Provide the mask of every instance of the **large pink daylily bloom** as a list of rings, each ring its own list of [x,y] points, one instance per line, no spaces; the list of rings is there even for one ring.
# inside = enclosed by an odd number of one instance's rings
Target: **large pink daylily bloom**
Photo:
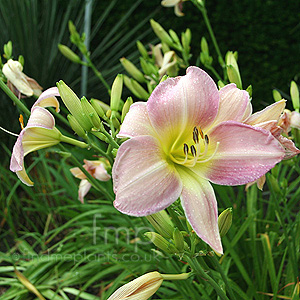
[[[13,148],[10,166],[10,170],[16,173],[20,180],[25,184],[29,186],[33,186],[33,183],[27,175],[24,165],[24,157],[30,152],[58,144],[62,135],[56,128],[54,118],[50,112],[44,107],[55,107],[57,112],[59,109],[59,103],[55,96],[59,96],[58,89],[56,88],[50,88],[41,94],[37,101],[36,101],[32,107],[30,116],[26,127],[21,131]]]
[[[218,215],[216,198],[210,182],[223,185],[241,185],[256,180],[271,169],[274,165],[282,160],[285,154],[285,150],[273,135],[268,130],[241,123],[251,116],[252,110],[247,92],[239,90],[233,85],[226,86],[219,91],[211,78],[203,71],[196,67],[189,67],[185,76],[167,79],[155,88],[147,103],[138,102],[132,105],[121,127],[119,136],[131,138],[123,143],[119,149],[112,172],[116,197],[114,204],[117,209],[124,213],[135,216],[143,216],[155,213],[167,207],[180,197],[187,218],[196,233],[218,253],[223,253],[217,222]]]
[[[95,178],[100,181],[106,181],[110,180],[111,176],[108,173],[105,167],[106,166],[108,165],[108,162],[104,162],[100,160],[91,161],[89,160],[84,160],[84,164],[83,166],[87,171],[87,172]],[[78,200],[80,200],[83,204],[84,202],[84,198],[90,189],[92,185],[91,184],[87,179],[86,175],[77,167],[70,169],[71,173],[77,178],[81,179],[81,181],[79,185],[78,196]]]

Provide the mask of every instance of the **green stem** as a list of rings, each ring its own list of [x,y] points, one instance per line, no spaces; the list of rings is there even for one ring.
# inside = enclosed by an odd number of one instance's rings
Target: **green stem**
[[[81,148],[87,148],[89,145],[85,143],[69,137],[62,135],[61,138],[61,142],[63,142],[77,146]]]
[[[219,296],[222,300],[230,300],[226,295],[225,293],[215,281],[206,273],[204,271],[199,264],[196,258],[194,257],[192,258],[186,255],[185,258],[188,263],[191,267],[196,273],[198,275],[212,286],[215,290]]]
[[[119,147],[119,145],[117,143],[112,137],[106,130],[102,130],[104,131],[100,131],[107,137],[109,143],[113,146],[113,147],[118,149]]]
[[[193,0],[194,5],[199,9],[202,14],[205,23],[211,38],[216,51],[218,56],[219,61],[224,71],[225,69],[225,63],[216,39],[211,25],[208,17],[206,9],[204,6],[204,4],[202,5],[199,4],[197,0]]]
[[[20,109],[26,116],[28,116],[30,115],[30,111],[29,110],[14,94],[1,79],[0,82],[0,86],[1,88],[11,99]]]
[[[223,80],[219,74],[217,72],[214,67],[213,67],[209,65],[204,66],[209,70],[212,71],[212,72],[217,79],[223,82]]]
[[[93,70],[95,74],[100,80],[106,88],[108,92],[109,96],[111,92],[111,91],[110,87],[104,78],[100,71],[98,71],[98,70],[92,62],[89,56],[84,54],[85,57],[88,63],[88,66]]]
[[[93,143],[89,143],[90,146],[97,151],[103,156],[107,158],[111,165],[113,164],[113,161],[111,157],[104,151],[96,145]]]
[[[229,283],[227,276],[224,271],[222,267],[220,265],[219,260],[215,257],[217,256],[213,255],[212,258],[214,264],[216,268],[221,275],[224,282],[227,288],[231,298],[231,300],[235,300],[236,299],[234,294]]]

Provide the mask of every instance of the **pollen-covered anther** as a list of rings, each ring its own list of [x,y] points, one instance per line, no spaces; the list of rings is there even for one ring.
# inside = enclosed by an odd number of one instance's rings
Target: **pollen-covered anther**
[[[197,144],[199,143],[199,132],[197,128],[198,127],[194,127],[193,132],[193,139],[196,145]]]
[[[205,138],[204,136],[206,144],[209,144],[209,139],[208,135],[205,135]]]
[[[25,129],[24,128],[24,119],[22,114],[21,113],[19,117],[20,127],[21,125],[21,130]]]
[[[191,152],[194,158],[195,157],[197,156],[197,152],[195,147],[193,144],[191,147]]]

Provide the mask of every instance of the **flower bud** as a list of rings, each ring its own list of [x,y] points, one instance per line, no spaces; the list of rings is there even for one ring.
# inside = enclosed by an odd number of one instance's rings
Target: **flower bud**
[[[155,271],[156,272],[151,272],[143,275],[124,285],[114,292],[107,300],[133,299],[146,300],[150,298],[158,289],[161,285],[163,281],[163,278],[161,274]]]
[[[102,101],[92,98],[90,101],[91,104],[97,113],[101,118],[105,117],[105,115],[106,111],[110,109],[110,108],[107,104],[102,102]]]
[[[64,56],[70,60],[75,63],[80,63],[82,62],[79,56],[74,53],[70,48],[64,45],[60,44],[58,44],[58,47],[60,51]]]
[[[77,96],[61,79],[57,84],[58,89],[62,100],[72,115],[76,118],[78,122],[84,130],[89,131],[93,126],[93,125],[87,115],[85,115],[82,108],[80,99]]]
[[[156,213],[146,216],[147,220],[149,221],[156,231],[164,237],[169,239],[173,238],[173,235],[174,227],[171,220],[169,216],[166,212],[167,211],[163,210]]]
[[[175,246],[179,251],[181,254],[183,251],[185,246],[184,243],[184,239],[182,234],[178,228],[175,228],[173,234],[173,238]]]
[[[8,43],[4,45],[4,55],[7,60],[9,60],[11,58],[12,54],[12,42],[10,41],[8,41]]]
[[[293,111],[291,114],[290,122],[290,126],[293,128],[295,128],[300,129],[300,113],[296,111]]]
[[[291,82],[290,91],[291,97],[294,109],[295,109],[295,111],[299,112],[299,90],[297,84],[293,81]]]
[[[123,76],[122,74],[118,74],[115,79],[112,86],[111,93],[111,97],[110,106],[112,111],[118,111],[119,109],[119,105],[121,97],[123,85]]]
[[[191,33],[189,29],[187,29],[186,32],[182,32],[181,37],[182,44],[184,49],[186,53],[189,53],[190,49],[190,45]]]
[[[246,90],[246,93],[247,91],[250,97],[251,99],[252,97],[252,85],[249,85]]]
[[[115,129],[119,129],[120,127],[120,123],[118,119],[119,114],[117,115],[118,114],[114,111],[113,110],[110,118]]]
[[[144,73],[145,74],[149,76],[153,73],[152,70],[153,69],[149,66],[152,65],[146,61],[143,57],[140,57],[140,64]]]
[[[114,148],[111,152],[114,157],[116,157],[118,150],[119,149]]]
[[[132,97],[128,97],[124,105],[122,110],[121,123],[123,123],[125,117],[129,110],[131,105],[133,104],[133,100]]]
[[[152,19],[151,18],[150,23],[152,28],[155,33],[159,39],[163,42],[164,42],[170,46],[174,46],[174,44],[171,37],[168,34],[160,24]]]
[[[146,232],[144,235],[156,246],[160,249],[167,253],[172,254],[180,252],[175,248],[175,246],[169,242],[159,234],[154,232]]]
[[[74,116],[70,114],[68,114],[67,117],[71,127],[75,133],[79,136],[83,138],[86,137],[86,134],[84,130],[80,125]]]
[[[124,83],[126,86],[134,95],[140,99],[147,100],[149,95],[148,94],[143,88],[143,87],[138,84],[139,83],[132,79],[131,79],[125,75],[123,79],[124,79]]]
[[[236,57],[236,56],[232,51],[228,51],[226,55],[226,63],[227,73],[229,80],[231,83],[235,83],[239,89],[242,89],[242,83],[241,79],[237,62]]]
[[[107,137],[102,133],[97,131],[92,131],[92,134],[96,136],[96,137],[102,141],[106,142],[107,143],[109,142]]]
[[[81,43],[81,39],[79,33],[77,31],[75,26],[71,20],[69,20],[68,25],[70,34],[70,38],[71,42],[77,45],[77,44]]]
[[[226,235],[230,228],[232,223],[232,208],[228,208],[225,210],[219,215],[218,220],[218,225],[219,229],[220,237],[224,237]]]
[[[180,41],[178,36],[176,32],[174,30],[170,29],[169,32],[169,33],[171,37],[174,41],[176,44],[180,45]]]
[[[103,126],[99,117],[96,111],[93,107],[88,101],[85,97],[82,97],[81,102],[81,104],[84,114],[88,116],[93,126],[94,127],[98,129],[102,128]]]
[[[18,60],[18,61],[24,68],[24,57],[21,55],[19,55]]]
[[[137,47],[140,53],[144,59],[148,59],[149,57],[148,53],[146,49],[143,44],[139,41],[136,42],[137,46]]]
[[[279,91],[275,89],[273,89],[272,94],[273,94],[273,98],[275,102],[282,100],[282,97]]]
[[[130,75],[135,79],[141,83],[146,81],[142,72],[131,62],[127,59],[123,57],[120,60],[121,63],[124,68],[128,73]]]

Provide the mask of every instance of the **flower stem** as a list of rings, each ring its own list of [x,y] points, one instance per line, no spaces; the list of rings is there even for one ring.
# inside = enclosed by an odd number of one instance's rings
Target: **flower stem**
[[[61,142],[63,142],[77,146],[81,148],[87,148],[89,145],[85,143],[69,137],[62,135],[61,138]]]
[[[107,158],[111,165],[113,164],[113,161],[111,157],[104,151],[96,145],[94,143],[90,142],[89,144],[91,147],[92,148],[97,151],[103,156]]]
[[[104,131],[101,131],[106,137],[108,139],[109,145],[110,143],[113,147],[118,149],[119,147],[119,145],[117,143],[112,137],[106,130],[102,130]]]
[[[191,257],[187,255],[186,254],[185,258],[188,263],[194,271],[200,278],[200,279],[204,280],[210,284],[215,290],[219,296],[222,300],[229,300],[225,293],[215,281],[206,273],[204,271],[200,265],[195,257]]]
[[[1,88],[11,99],[20,109],[26,116],[28,116],[30,115],[30,111],[29,110],[14,94],[0,78],[0,86]]]

